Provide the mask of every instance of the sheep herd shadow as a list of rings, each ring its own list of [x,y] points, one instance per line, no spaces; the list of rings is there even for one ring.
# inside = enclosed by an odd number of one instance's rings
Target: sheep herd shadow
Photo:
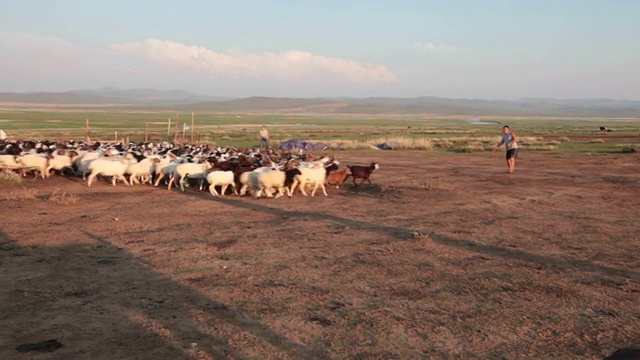
[[[338,194],[342,196],[352,197],[361,196],[379,196],[384,193],[386,193],[389,191],[385,187],[377,184],[368,185],[360,185],[356,187],[352,184],[344,184],[339,190]]]
[[[610,276],[627,278],[640,282],[640,273],[635,271],[597,264],[589,260],[566,258],[535,254],[516,249],[503,247],[467,240],[459,240],[432,232],[428,236],[429,240],[441,245],[505,259],[525,262],[567,270],[575,270],[587,273],[599,273]],[[243,200],[231,197],[213,197],[207,193],[200,193],[188,191],[183,194],[235,207],[253,211],[260,211],[271,215],[286,216],[290,219],[324,220],[343,225],[356,229],[375,232],[392,237],[396,240],[407,241],[413,241],[416,237],[415,232],[411,229],[361,221],[317,211],[288,210],[268,205],[268,200],[251,199]],[[378,186],[372,186],[367,193],[374,194],[384,191]],[[367,187],[358,187],[352,192],[361,193]]]

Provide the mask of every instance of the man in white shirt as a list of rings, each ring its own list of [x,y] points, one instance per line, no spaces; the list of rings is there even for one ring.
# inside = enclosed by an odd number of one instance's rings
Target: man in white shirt
[[[262,125],[259,135],[261,139],[260,144],[260,148],[263,149],[268,149],[269,147],[269,141],[268,143],[269,138],[269,134],[267,129],[265,125]]]

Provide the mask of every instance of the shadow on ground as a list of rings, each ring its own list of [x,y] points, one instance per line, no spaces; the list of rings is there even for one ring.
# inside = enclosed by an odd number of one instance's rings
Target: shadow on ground
[[[14,348],[21,344],[37,342],[55,338],[65,345],[51,356],[62,359],[81,358],[99,358],[109,353],[108,359],[170,359],[193,358],[206,359],[245,358],[226,338],[213,336],[202,331],[201,326],[192,319],[197,313],[214,328],[232,328],[236,331],[249,333],[270,348],[276,355],[302,359],[328,358],[323,351],[306,347],[289,339],[254,319],[249,318],[223,303],[217,302],[147,267],[126,250],[114,246],[109,240],[85,230],[84,234],[93,241],[92,245],[87,244],[61,247],[20,246],[0,229],[0,321],[3,325],[0,331],[0,358],[8,359],[20,356]],[[60,317],[60,313],[80,313],[85,320],[90,313],[92,321],[82,322],[72,316]],[[10,273],[15,280],[15,274],[20,274],[20,282],[8,282]],[[46,325],[54,317],[55,326]],[[104,299],[105,288],[110,295]],[[16,320],[27,318],[28,322]]]
[[[256,200],[242,201],[227,197],[218,197],[214,198],[204,193],[186,192],[186,194],[240,208],[288,217],[313,220],[325,220],[345,225],[357,229],[381,233],[399,240],[411,240],[418,236],[425,236],[437,243],[447,246],[505,259],[528,262],[541,266],[549,266],[567,270],[576,270],[588,273],[598,272],[610,276],[618,276],[640,281],[640,273],[633,271],[597,264],[587,260],[564,258],[533,254],[516,249],[512,249],[465,240],[459,240],[433,233],[423,234],[417,234],[413,229],[409,229],[370,223],[346,218],[320,212],[291,211],[265,205],[264,200]]]

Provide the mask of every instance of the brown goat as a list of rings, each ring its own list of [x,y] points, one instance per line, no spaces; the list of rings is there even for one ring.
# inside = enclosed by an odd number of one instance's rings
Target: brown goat
[[[336,185],[336,188],[339,188],[346,180],[351,174],[352,176],[352,172],[348,167],[347,169],[331,171],[327,176],[325,182],[325,184],[330,185]]]
[[[360,165],[352,166],[347,166],[351,171],[353,179],[353,184],[357,187],[356,179],[362,179],[360,185],[366,180],[371,185],[370,177],[373,171],[380,168],[377,162],[373,162],[368,166],[358,166]]]

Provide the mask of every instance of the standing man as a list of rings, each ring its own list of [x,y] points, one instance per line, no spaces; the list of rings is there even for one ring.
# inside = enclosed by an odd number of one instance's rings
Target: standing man
[[[502,140],[492,149],[496,152],[498,147],[504,144],[506,148],[506,158],[508,169],[507,173],[513,173],[515,167],[515,163],[517,156],[518,149],[517,140],[515,133],[511,132],[509,126],[505,125],[503,128],[503,135]]]
[[[259,135],[261,139],[260,144],[260,149],[268,149],[269,147],[269,141],[268,143],[269,138],[269,134],[267,129],[265,125],[262,125]]]

